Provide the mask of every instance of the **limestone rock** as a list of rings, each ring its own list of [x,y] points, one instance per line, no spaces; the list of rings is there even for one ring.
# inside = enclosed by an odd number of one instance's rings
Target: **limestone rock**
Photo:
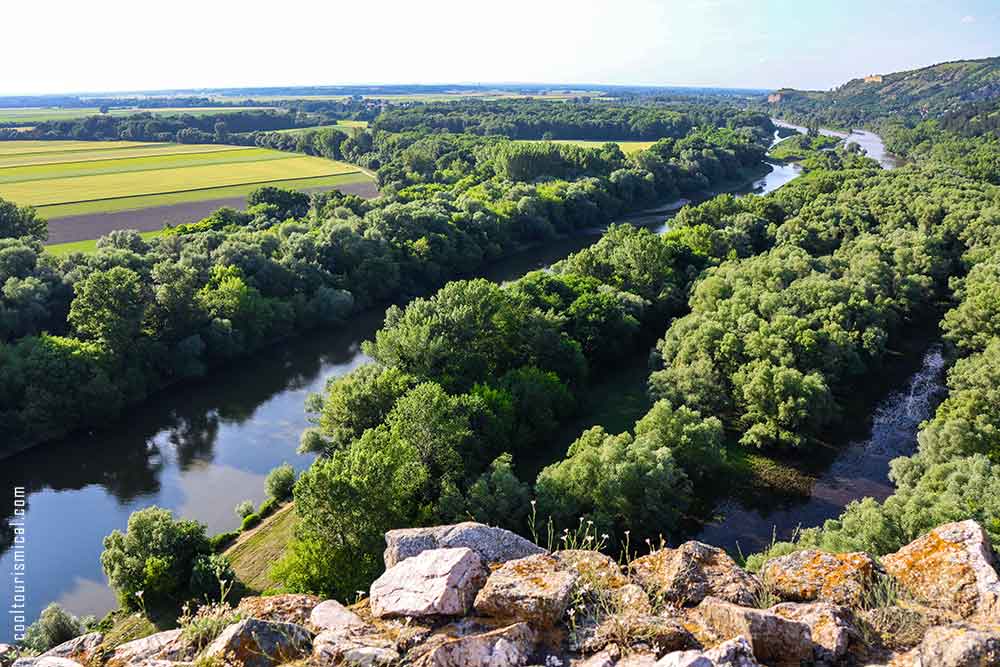
[[[69,658],[82,663],[88,662],[100,645],[103,640],[103,635],[98,632],[92,632],[80,636],[63,643],[43,653],[41,657],[54,657]]]
[[[335,600],[327,600],[320,603],[313,608],[308,619],[308,625],[320,632],[330,630],[348,632],[365,627],[366,623],[362,618]]]
[[[544,549],[510,531],[474,522],[464,522],[458,524],[434,527],[391,530],[385,536],[387,547],[384,553],[384,562],[388,569],[403,560],[415,556],[424,551],[432,549],[465,547],[477,552],[486,563],[500,563],[536,554],[545,553]]]
[[[798,603],[791,602],[779,604],[769,609],[770,612],[787,619],[803,623],[809,627],[817,661],[826,664],[835,664],[847,654],[852,641],[860,638],[860,634],[854,623],[852,612],[847,608],[827,603]]]
[[[569,603],[574,586],[579,578],[577,573],[566,569],[558,559],[551,555],[540,554],[507,562],[491,573],[485,585],[476,597],[475,607],[478,612],[485,615],[513,621],[525,621],[541,627],[553,627],[562,617]]]
[[[311,611],[320,603],[321,598],[313,595],[299,594],[283,594],[271,596],[242,598],[236,610],[244,618],[255,618],[264,620],[305,624],[309,618]]]
[[[186,653],[187,649],[186,645],[182,638],[180,628],[157,633],[119,645],[106,663],[108,667],[121,667],[156,658],[171,659],[177,659]]]
[[[1000,580],[995,569],[990,541],[984,530],[973,520],[942,525],[893,554],[883,557],[882,561],[887,571],[898,580],[907,591],[924,603],[954,612],[965,618],[976,616],[1000,618]]]
[[[575,661],[571,661],[571,667],[615,667],[618,661],[621,656],[621,652],[617,645],[612,644],[603,650],[585,659]]]
[[[761,667],[755,658],[752,646],[744,637],[738,637],[723,643],[708,651],[689,650],[670,653],[656,663],[656,667]]]
[[[857,607],[862,603],[866,592],[876,573],[877,563],[865,553],[832,554],[816,550],[805,550],[769,560],[763,568],[762,578],[782,599],[798,602],[806,602],[818,600],[846,606]]]
[[[270,667],[274,665],[299,659],[309,654],[312,648],[312,634],[302,626],[295,624],[249,618],[238,622],[226,628],[204,651],[204,656],[220,658],[227,662],[233,662],[246,667]]]
[[[38,656],[40,657],[23,658],[19,658],[12,663],[12,667],[82,667],[80,663],[70,659],[56,656]]]
[[[627,584],[611,591],[609,595],[614,611],[624,615],[649,615],[654,612],[646,590],[635,584]]]
[[[377,617],[448,615],[463,615],[470,609],[477,593],[486,581],[488,570],[477,552],[465,547],[428,550],[398,563],[389,569],[370,586],[370,601],[372,614]]]
[[[798,665],[802,662],[813,661],[813,645],[809,626],[801,622],[790,620],[771,612],[739,606],[716,597],[706,597],[698,607],[696,612],[706,624],[724,638],[744,637],[748,640],[756,658],[768,664],[776,663]]]
[[[912,665],[922,667],[979,667],[1000,665],[1000,632],[981,630],[962,624],[954,624],[947,626],[938,626],[928,630],[921,644],[911,652],[899,657],[892,663],[894,667],[908,667]]]
[[[696,605],[708,596],[712,596],[738,604],[751,605],[761,584],[754,576],[743,571],[723,550],[695,541],[689,541],[674,549],[662,549],[633,561],[631,565],[631,577],[654,596],[660,596],[676,604]]]
[[[577,572],[580,576],[580,583],[597,589],[606,590],[621,588],[629,583],[628,578],[623,575],[621,568],[615,560],[600,552],[593,550],[563,550],[553,554],[566,568]]]
[[[322,665],[350,665],[354,667],[377,667],[394,664],[399,660],[400,656],[393,643],[382,637],[372,635],[356,636],[348,636],[338,630],[323,632],[314,638],[311,664]]]
[[[486,667],[519,667],[526,664],[535,646],[535,633],[528,624],[521,622],[509,626],[478,634],[471,634],[446,641],[436,646],[420,658],[415,664],[421,667],[465,667],[471,665]]]

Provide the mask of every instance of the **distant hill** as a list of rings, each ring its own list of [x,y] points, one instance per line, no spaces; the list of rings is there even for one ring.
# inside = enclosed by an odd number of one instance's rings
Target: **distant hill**
[[[1000,56],[986,59],[948,62],[919,69],[885,74],[875,74],[852,80],[831,91],[804,91],[787,88],[776,91],[767,98],[767,105],[787,117],[806,116],[843,126],[858,125],[880,119],[899,118],[916,120],[956,112],[968,105],[996,105],[1000,100]]]

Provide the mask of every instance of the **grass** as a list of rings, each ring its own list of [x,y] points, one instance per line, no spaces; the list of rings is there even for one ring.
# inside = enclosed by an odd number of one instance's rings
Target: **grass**
[[[171,143],[153,144],[142,144],[132,147],[105,148],[101,145],[114,142],[76,142],[93,147],[63,150],[13,154],[3,154],[4,144],[0,142],[0,168],[56,164],[71,162],[114,160],[135,157],[150,157],[169,154],[176,155],[189,154],[230,152],[251,150],[251,147],[208,144],[175,144]]]
[[[611,143],[617,143],[624,153],[631,155],[647,149],[655,143],[654,141],[611,141]],[[568,144],[591,148],[599,147],[610,142],[594,140],[552,140],[552,143],[561,144]],[[521,141],[538,141],[536,140],[518,140]]]
[[[0,156],[37,154],[42,153],[56,153],[81,150],[113,150],[123,148],[149,147],[158,145],[150,142],[120,141],[85,141],[63,140],[13,140],[0,142]]]
[[[351,136],[356,130],[368,128],[368,121],[352,120],[340,120],[333,124],[277,130],[276,132],[282,134],[298,135],[309,131],[313,131],[325,128],[335,128]]]
[[[276,582],[270,579],[269,573],[272,565],[279,560],[292,537],[295,526],[298,520],[294,510],[294,504],[288,504],[263,521],[258,527],[244,534],[230,547],[224,553],[228,557],[239,580],[252,592],[259,593],[277,586]]]
[[[57,244],[49,245],[45,246],[45,251],[55,256],[64,256],[75,252],[90,253],[96,251],[97,238],[89,240]],[[147,232],[140,233],[141,238],[148,240],[159,236],[163,234],[163,230]]]
[[[73,120],[101,114],[98,107],[70,108],[25,107],[27,108],[6,108],[0,109],[0,127],[5,123],[39,123],[49,121],[60,121]],[[126,116],[138,113],[150,113],[154,115],[172,115],[187,114],[198,116],[233,113],[241,111],[271,109],[271,107],[247,106],[238,107],[175,107],[153,108],[132,108],[110,109],[107,115],[114,116]]]

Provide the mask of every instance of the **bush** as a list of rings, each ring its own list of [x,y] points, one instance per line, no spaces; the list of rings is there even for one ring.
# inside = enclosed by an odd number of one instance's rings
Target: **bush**
[[[122,606],[134,609],[138,604],[137,592],[142,591],[146,604],[168,603],[185,597],[195,563],[200,557],[211,555],[212,547],[206,535],[204,525],[190,520],[174,520],[171,511],[154,506],[135,512],[130,516],[126,532],[114,531],[104,539],[104,551],[101,556],[101,564],[111,586],[117,593]]]
[[[189,591],[192,597],[199,599],[224,601],[225,596],[235,583],[236,576],[227,558],[219,554],[199,557],[194,564],[189,585]]]
[[[262,519],[259,514],[253,513],[244,518],[241,525],[241,530],[244,531],[248,530],[260,524]]]
[[[250,500],[244,500],[236,505],[234,511],[241,520],[254,513],[254,503]]]
[[[271,470],[266,479],[266,488],[270,496],[280,501],[286,500],[291,498],[296,478],[295,472],[292,466],[288,462]]]
[[[58,603],[51,603],[42,612],[37,620],[26,629],[23,645],[32,651],[42,653],[64,642],[81,635],[84,631],[83,624],[74,616],[66,611]]]
[[[209,538],[210,545],[213,551],[218,552],[222,551],[238,538],[240,534],[239,530],[220,533]]]
[[[280,501],[274,497],[270,497],[262,502],[256,513],[263,519],[264,518],[271,515],[280,505]]]
[[[181,635],[187,645],[200,650],[218,637],[225,628],[241,619],[241,615],[225,602],[200,606],[195,614],[190,614],[186,611],[178,620],[181,630]]]

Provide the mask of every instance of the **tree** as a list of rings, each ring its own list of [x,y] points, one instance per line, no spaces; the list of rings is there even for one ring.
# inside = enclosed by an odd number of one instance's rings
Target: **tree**
[[[653,449],[668,447],[672,452],[674,457],[689,478],[696,482],[704,480],[722,465],[725,459],[724,434],[721,421],[715,417],[702,418],[700,413],[683,405],[674,408],[669,401],[661,400],[656,402],[646,415],[635,426],[636,442]]]
[[[53,602],[46,606],[37,620],[27,628],[22,643],[25,648],[37,653],[42,653],[80,635],[85,631],[83,623],[77,618],[65,610],[57,603]]]
[[[266,479],[265,484],[268,494],[273,498],[279,501],[283,501],[291,498],[296,478],[294,469],[290,464],[285,463],[271,470]]]
[[[531,490],[527,484],[519,480],[513,468],[513,457],[508,453],[504,453],[495,459],[484,473],[470,487],[467,496],[467,511],[477,521],[491,525],[501,526],[517,531],[522,531],[528,514]]]
[[[172,513],[168,510],[153,506],[133,513],[129,518],[126,532],[114,531],[104,539],[104,550],[101,556],[102,567],[122,606],[133,609],[140,606],[140,595],[147,604],[168,604],[183,599],[188,591],[192,573],[198,560],[212,555],[204,524],[189,520],[174,520]]]
[[[120,354],[127,350],[130,343],[138,336],[148,301],[148,287],[135,271],[122,267],[115,267],[105,271],[96,271],[75,285],[75,295],[69,311],[68,321],[83,338],[99,341],[115,354]]]
[[[43,242],[48,239],[48,229],[47,222],[38,216],[36,210],[31,207],[18,207],[13,202],[0,198],[0,239],[26,237]]]
[[[263,186],[251,192],[247,198],[247,208],[263,204],[271,204],[277,207],[277,215],[282,220],[293,218],[304,218],[308,214],[310,206],[310,199],[308,194],[272,186]]]

